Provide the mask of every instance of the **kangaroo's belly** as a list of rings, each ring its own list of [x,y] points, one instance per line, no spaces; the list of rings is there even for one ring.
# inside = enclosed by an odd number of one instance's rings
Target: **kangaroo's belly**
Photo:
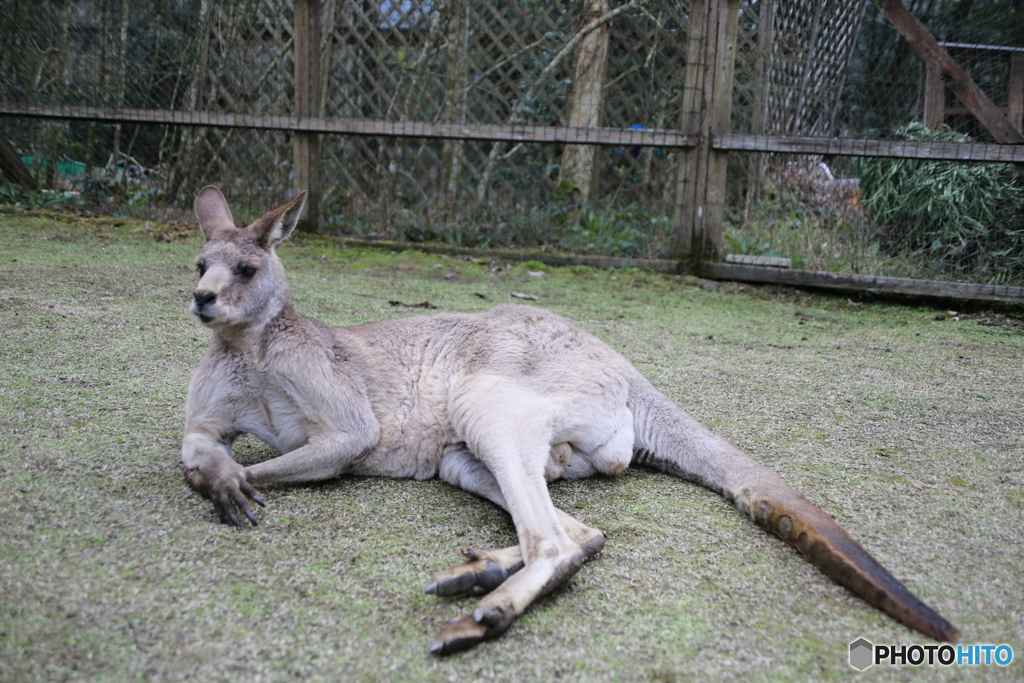
[[[437,476],[441,457],[458,441],[447,414],[447,402],[440,388],[429,382],[424,382],[411,391],[394,392],[388,397],[375,396],[371,399],[380,429],[380,438],[374,449],[361,458],[351,471],[356,475],[427,479]]]

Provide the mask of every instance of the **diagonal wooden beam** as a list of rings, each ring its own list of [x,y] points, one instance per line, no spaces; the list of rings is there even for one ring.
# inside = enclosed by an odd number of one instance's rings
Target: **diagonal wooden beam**
[[[0,177],[6,177],[9,182],[20,185],[26,190],[31,191],[36,189],[36,184],[29,169],[24,164],[14,148],[0,130]]]
[[[952,79],[948,86],[954,93],[998,142],[1008,144],[1024,142],[1024,137],[956,62],[900,0],[874,0],[886,18],[913,47],[926,62],[938,64],[942,71]]]

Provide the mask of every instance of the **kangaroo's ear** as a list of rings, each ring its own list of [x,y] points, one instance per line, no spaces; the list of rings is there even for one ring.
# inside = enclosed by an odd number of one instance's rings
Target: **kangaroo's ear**
[[[220,190],[214,186],[210,185],[201,189],[195,198],[194,207],[202,231],[208,242],[217,232],[236,229],[226,200]]]
[[[259,244],[267,249],[272,249],[292,234],[297,224],[305,202],[307,192],[303,191],[297,197],[253,222],[247,229],[251,231]]]

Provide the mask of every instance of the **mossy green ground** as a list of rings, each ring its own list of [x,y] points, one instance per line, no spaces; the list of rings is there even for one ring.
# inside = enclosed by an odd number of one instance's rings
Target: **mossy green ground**
[[[564,588],[537,603],[499,640],[443,660],[426,653],[433,633],[472,604],[423,594],[432,572],[457,561],[459,546],[493,547],[514,544],[513,528],[504,512],[440,482],[342,479],[315,486],[265,489],[259,529],[238,530],[217,524],[211,506],[185,485],[178,459],[185,391],[209,335],[186,311],[200,239],[195,233],[165,243],[153,238],[167,226],[67,216],[0,215],[0,680],[536,680],[843,679],[858,676],[847,664],[848,643],[862,636],[875,643],[928,643],[832,583],[789,547],[759,529],[716,495],[689,483],[647,471],[551,486],[556,504],[607,533],[607,548]],[[1024,395],[1024,329],[1012,318],[980,311],[956,320],[944,310],[732,285],[708,292],[696,280],[648,273],[487,263],[343,247],[322,238],[298,237],[280,248],[300,311],[337,326],[424,311],[388,304],[431,302],[442,311],[478,311],[524,292],[604,339],[691,413],[774,469],[832,515],[914,591],[962,629],[965,643],[1009,643],[1016,656],[1011,668],[873,668],[872,678],[1024,678]],[[247,437],[237,449],[243,463],[269,457],[270,449]]]

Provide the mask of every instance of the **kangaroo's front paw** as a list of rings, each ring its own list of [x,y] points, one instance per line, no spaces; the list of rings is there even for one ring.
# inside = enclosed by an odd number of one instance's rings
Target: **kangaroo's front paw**
[[[204,496],[212,501],[221,523],[231,523],[238,527],[242,526],[235,511],[241,512],[253,526],[259,526],[249,500],[265,508],[265,504],[255,489],[248,483],[244,468],[236,463],[231,463],[232,466],[224,466],[216,468],[195,468],[186,471],[186,478],[191,485]]]

